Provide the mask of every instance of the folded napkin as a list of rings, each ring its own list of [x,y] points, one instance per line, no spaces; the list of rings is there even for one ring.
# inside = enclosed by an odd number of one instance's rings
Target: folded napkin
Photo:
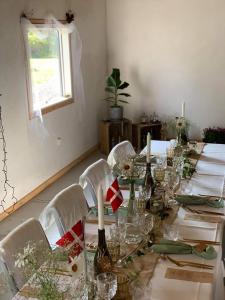
[[[154,252],[158,253],[169,254],[194,254],[200,257],[207,259],[212,259],[216,258],[217,254],[214,248],[210,245],[205,245],[205,247],[199,247],[199,245],[194,246],[184,243],[170,240],[162,239],[159,244],[154,244],[151,248]]]
[[[205,197],[190,195],[177,195],[175,199],[179,204],[188,205],[205,205],[216,208],[223,208],[224,206],[224,200],[220,198],[213,200],[208,199],[210,198]]]

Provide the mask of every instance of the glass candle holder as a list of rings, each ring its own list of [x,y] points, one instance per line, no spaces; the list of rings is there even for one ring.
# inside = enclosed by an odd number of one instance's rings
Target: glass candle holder
[[[165,168],[161,167],[155,167],[154,170],[154,180],[155,178],[156,182],[160,182],[159,183],[164,181],[165,175]]]

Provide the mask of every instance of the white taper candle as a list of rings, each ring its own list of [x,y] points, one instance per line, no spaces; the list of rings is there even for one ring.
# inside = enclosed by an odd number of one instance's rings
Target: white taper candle
[[[151,136],[149,132],[148,131],[147,138],[147,163],[150,163],[151,157]]]
[[[182,105],[182,115],[181,115],[184,119],[185,115],[185,102],[183,102]]]
[[[98,221],[98,227],[100,230],[104,229],[104,206],[103,195],[103,191],[101,186],[99,186],[98,193]]]

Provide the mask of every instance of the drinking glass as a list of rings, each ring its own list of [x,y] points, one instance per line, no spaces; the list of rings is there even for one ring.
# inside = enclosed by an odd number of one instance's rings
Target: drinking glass
[[[118,226],[115,225],[117,224],[112,224],[110,227],[110,237],[112,241],[119,242],[120,237],[119,239],[119,237]]]
[[[167,166],[167,156],[165,155],[161,155],[157,157],[156,161],[158,166],[165,169]]]
[[[175,224],[171,224],[173,225],[164,225],[164,233],[163,231],[164,238],[171,240],[177,241],[179,239],[180,235],[180,233],[179,226]]]
[[[119,216],[118,223],[118,227],[116,224],[112,224],[110,227],[110,238],[112,241],[120,243],[120,244],[124,242],[125,238],[125,231],[126,217],[121,218],[121,216]]]
[[[102,273],[98,275],[97,276],[97,283],[98,295],[101,299],[105,300],[109,300],[113,298],[116,294],[117,288],[117,278],[115,274],[111,273]]]
[[[107,247],[110,255],[112,259],[112,262],[115,263],[119,260],[120,256],[120,243],[116,241],[112,240],[108,240],[107,243]]]
[[[142,239],[140,234],[139,225],[138,228],[135,224],[131,223],[127,223],[126,226],[126,243],[129,244],[137,244],[142,241],[140,240]]]
[[[144,233],[147,237],[153,228],[154,222],[153,219],[154,221],[154,219],[152,215],[150,214],[148,214],[145,218],[144,231]]]
[[[160,183],[164,181],[165,175],[165,168],[161,166],[156,166],[154,169],[154,178],[156,181],[156,182]]]
[[[192,187],[190,182],[186,180],[182,180],[181,182],[180,189],[180,194],[187,195],[192,195]]]
[[[146,192],[143,190],[139,190],[139,195],[137,199],[136,197],[135,204],[135,212],[138,214],[143,214],[145,213],[146,205]]]

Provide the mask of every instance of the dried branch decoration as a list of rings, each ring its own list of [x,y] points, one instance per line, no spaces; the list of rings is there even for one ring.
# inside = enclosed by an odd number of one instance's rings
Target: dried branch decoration
[[[15,193],[15,187],[13,186],[9,183],[7,165],[7,159],[6,142],[4,134],[4,130],[2,118],[2,110],[0,105],[0,139],[2,143],[3,159],[2,158],[3,166],[2,170],[3,174],[3,189],[4,193],[3,197],[0,202],[0,206],[3,210],[3,211],[8,213],[9,215],[14,209],[14,207],[18,199],[16,198]],[[10,194],[10,199],[13,200],[13,204],[12,209],[10,212],[8,210],[6,211],[4,206],[6,202],[6,200],[9,194]]]

